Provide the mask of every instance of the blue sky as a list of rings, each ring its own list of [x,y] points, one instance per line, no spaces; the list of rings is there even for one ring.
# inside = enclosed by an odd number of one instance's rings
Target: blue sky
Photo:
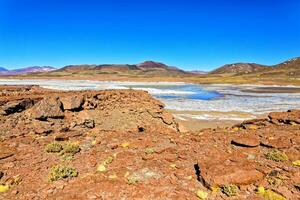
[[[153,60],[187,69],[210,70],[226,63],[241,62],[255,62],[263,64],[275,64],[290,58],[300,56],[300,0],[253,0],[249,1],[237,0],[210,0],[205,1],[195,0],[125,0],[28,0],[0,0],[0,65],[11,69],[19,67],[38,65],[48,65],[59,67],[69,64],[83,64],[122,63],[134,64],[147,60]]]

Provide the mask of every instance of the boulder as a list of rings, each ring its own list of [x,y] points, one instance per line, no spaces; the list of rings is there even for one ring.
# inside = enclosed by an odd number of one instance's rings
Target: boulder
[[[9,115],[17,112],[21,112],[33,106],[34,103],[33,100],[29,99],[24,99],[20,100],[9,102],[2,107],[2,112],[0,112],[4,115]]]
[[[84,102],[84,100],[83,96],[77,95],[73,96],[70,96],[60,97],[60,101],[62,102],[64,110],[78,111],[82,109],[82,106]]]
[[[95,122],[92,116],[91,117],[88,111],[81,111],[77,116],[77,118],[75,126],[79,126],[83,128],[94,128],[95,126]]]
[[[30,112],[31,117],[41,120],[45,120],[48,118],[62,118],[64,117],[64,113],[62,109],[62,104],[60,100],[56,97],[46,97],[33,106]]]
[[[260,141],[258,136],[253,134],[242,134],[238,136],[233,139],[232,139],[231,143],[238,146],[249,147],[256,147],[260,145]]]
[[[43,135],[47,135],[51,133],[52,132],[53,132],[52,124],[48,122],[44,121],[34,120],[32,124],[33,124],[35,134]]]
[[[246,163],[240,165],[236,164],[228,165],[221,164],[213,166],[208,169],[201,170],[201,165],[200,168],[200,176],[204,183],[208,186],[220,186],[228,184],[242,185],[246,185],[254,183],[257,181],[261,180],[264,176],[264,175],[253,167],[252,167]]]
[[[300,124],[300,110],[290,110],[287,112],[271,112],[268,116],[271,122],[275,124],[281,124],[279,123],[289,124],[293,123]]]

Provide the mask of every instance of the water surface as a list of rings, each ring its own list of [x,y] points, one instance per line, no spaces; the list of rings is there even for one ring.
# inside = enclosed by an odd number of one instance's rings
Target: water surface
[[[225,119],[240,120],[249,119],[273,111],[287,111],[285,110],[300,108],[300,92],[300,88],[291,86],[289,87],[269,86],[267,92],[263,92],[263,86],[247,85],[208,85],[188,84],[181,82],[127,82],[105,81],[73,80],[34,80],[0,79],[0,85],[38,85],[42,87],[50,89],[69,90],[94,90],[117,89],[130,89],[146,90],[152,95],[160,100],[166,105],[166,109],[181,111],[195,111],[199,114],[186,114],[186,117],[190,117],[196,119],[208,119],[210,120],[215,118],[219,120]],[[185,114],[181,114],[177,116],[183,118]]]

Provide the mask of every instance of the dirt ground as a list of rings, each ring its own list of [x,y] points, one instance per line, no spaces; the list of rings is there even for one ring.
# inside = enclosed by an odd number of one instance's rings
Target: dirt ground
[[[0,199],[131,199],[196,199],[264,199],[268,200],[289,199],[300,199],[300,110],[268,114],[265,118],[246,121],[234,126],[226,128],[204,129],[196,131],[190,131],[167,111],[162,103],[152,98],[146,91],[122,90],[67,92],[48,90],[30,86],[24,87],[0,87]]]

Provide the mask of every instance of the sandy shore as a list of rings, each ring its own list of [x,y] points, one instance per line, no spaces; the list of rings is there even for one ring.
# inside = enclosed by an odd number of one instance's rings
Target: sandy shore
[[[272,87],[257,87],[252,89],[248,89],[240,90],[243,92],[260,93],[300,93],[300,89],[299,87],[289,86],[281,87],[276,86]]]
[[[245,120],[251,119],[258,118],[266,117],[266,115],[253,115],[248,113],[242,112],[219,112],[213,111],[209,112],[199,111],[186,111],[168,110],[169,112],[173,114],[176,120],[190,131],[195,131],[207,128],[221,128],[230,127],[239,123]]]

